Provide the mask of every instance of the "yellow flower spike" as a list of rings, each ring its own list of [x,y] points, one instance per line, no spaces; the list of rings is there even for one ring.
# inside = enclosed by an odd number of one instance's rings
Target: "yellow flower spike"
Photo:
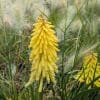
[[[83,82],[87,84],[89,84],[94,80],[93,85],[99,87],[100,87],[100,66],[98,62],[97,55],[97,53],[92,53],[84,57],[83,63],[83,67],[82,68],[77,74],[75,77],[75,79],[76,79],[83,83]],[[97,80],[94,79],[98,78]]]
[[[51,81],[54,83],[56,83],[55,76],[55,74],[58,70],[56,63],[58,59],[57,52],[58,50],[59,52],[58,45],[58,40],[56,36],[55,37],[55,33],[54,30],[51,29],[55,27],[49,22],[43,19],[43,17],[39,17],[37,20],[37,21],[34,25],[33,23],[34,28],[32,32],[33,32],[31,36],[32,36],[29,46],[29,48],[31,48],[30,56],[29,58],[32,65],[31,71],[30,78],[28,82],[25,86],[26,87],[33,83],[31,82],[38,81],[39,83],[39,92],[43,91],[42,90],[43,84],[44,79],[46,79],[48,83]]]
[[[82,66],[86,67],[89,67],[94,66],[95,67],[97,63],[97,53],[92,53],[88,55],[84,58],[83,64],[85,64]]]

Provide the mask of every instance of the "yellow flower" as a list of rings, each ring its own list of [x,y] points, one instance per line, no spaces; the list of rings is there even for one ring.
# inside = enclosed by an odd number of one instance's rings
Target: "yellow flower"
[[[81,82],[85,82],[86,84],[90,84],[94,79],[93,85],[99,87],[100,87],[100,78],[97,77],[100,77],[100,65],[98,64],[97,53],[92,53],[88,55],[84,58],[83,65],[82,71],[81,69],[75,77],[75,79],[79,80]]]
[[[28,82],[25,86],[26,87],[31,84],[32,84],[33,81],[39,81],[40,85],[39,86],[39,92],[43,91],[42,90],[43,84],[44,79],[46,79],[48,83],[51,81],[54,83],[56,83],[55,77],[55,73],[58,71],[56,63],[58,58],[57,53],[58,50],[59,52],[58,45],[58,40],[56,36],[55,37],[55,33],[52,29],[54,26],[49,22],[43,19],[42,15],[41,17],[38,18],[36,23],[33,25],[34,27],[31,40],[30,43],[29,48],[31,48],[30,57],[30,61],[32,64],[31,72],[29,81]]]

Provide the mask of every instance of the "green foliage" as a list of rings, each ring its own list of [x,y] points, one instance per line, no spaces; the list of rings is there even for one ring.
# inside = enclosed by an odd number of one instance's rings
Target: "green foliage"
[[[0,3],[0,100],[99,100],[100,98],[100,88],[94,87],[90,89],[87,88],[90,87],[83,83],[80,83],[74,79],[74,77],[78,70],[81,68],[82,64],[82,59],[85,54],[91,51],[97,52],[98,54],[98,60],[100,63],[100,27],[99,29],[100,23],[100,6],[99,8],[100,1],[98,0],[83,0],[81,6],[74,3],[72,3],[76,0],[65,0],[67,5],[62,6],[58,4],[58,6],[53,4],[53,2],[47,2],[50,0],[44,0],[45,4],[44,6],[41,0],[41,4],[34,1],[30,0],[10,0],[6,1],[1,0]],[[57,35],[59,39],[59,47],[60,51],[58,55],[59,55],[59,59],[58,64],[59,71],[56,76],[57,84],[55,85],[51,84],[53,83],[48,84],[45,82],[44,88],[42,93],[38,93],[37,91],[38,85],[39,84],[35,83],[27,88],[24,88],[25,83],[29,80],[30,67],[29,57],[28,57],[30,50],[29,52],[28,45],[30,40],[30,36],[35,17],[40,14],[42,14],[55,25],[55,30]],[[39,4],[40,8],[36,7],[35,8],[35,4]],[[41,8],[41,5],[45,8],[42,12]],[[7,2],[8,8],[5,7]],[[18,7],[19,3],[21,5]],[[46,9],[48,13],[45,12]],[[60,0],[57,1],[61,2]],[[12,8],[15,7],[14,9]],[[89,84],[90,85],[93,83]]]

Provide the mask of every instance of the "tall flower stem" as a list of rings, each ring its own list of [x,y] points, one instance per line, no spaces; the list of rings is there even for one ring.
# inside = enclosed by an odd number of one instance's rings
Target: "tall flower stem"
[[[51,23],[51,22],[46,21],[41,15],[37,20],[37,22],[33,25],[34,27],[33,32],[31,36],[32,36],[29,46],[30,50],[31,48],[30,57],[29,56],[30,60],[30,61],[32,65],[31,70],[30,78],[28,82],[25,86],[26,87],[31,84],[35,81],[37,81],[39,83],[39,87],[38,91],[41,92],[42,92],[44,80],[46,79],[49,84],[51,82],[56,83],[55,76],[55,74],[58,70],[56,63],[58,58],[57,53],[58,50],[59,52],[58,45],[58,40],[56,36],[55,35],[55,31],[53,30],[54,26]]]

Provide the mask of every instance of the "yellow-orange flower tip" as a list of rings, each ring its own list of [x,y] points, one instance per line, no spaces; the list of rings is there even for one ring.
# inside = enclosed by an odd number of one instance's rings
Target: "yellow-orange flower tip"
[[[43,84],[44,79],[46,79],[49,84],[50,80],[51,82],[56,83],[55,76],[55,74],[58,70],[56,63],[58,59],[57,52],[59,51],[58,46],[58,39],[55,34],[54,30],[51,28],[55,27],[49,22],[47,21],[42,17],[40,17],[36,20],[38,21],[34,24],[34,27],[31,40],[29,46],[29,48],[31,48],[30,56],[29,59],[32,65],[31,70],[30,78],[28,82],[25,86],[26,87],[30,85],[34,81],[38,81],[40,83],[39,88],[39,92],[43,91],[42,90]]]
[[[98,64],[97,53],[90,53],[90,54],[84,57],[82,69],[79,71],[75,77],[76,80],[78,80],[83,83],[89,84],[93,81],[94,81],[93,84],[95,86],[100,87],[100,65]]]

